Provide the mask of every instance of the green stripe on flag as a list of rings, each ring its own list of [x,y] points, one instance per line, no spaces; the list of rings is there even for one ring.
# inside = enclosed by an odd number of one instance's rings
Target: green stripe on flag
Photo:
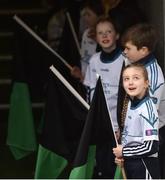
[[[88,158],[86,164],[83,165],[78,167],[75,167],[71,172],[69,179],[91,179],[91,178],[93,174],[93,170],[95,165],[95,161],[96,147],[95,145],[91,145],[89,149],[88,156]]]
[[[9,145],[11,151],[16,159],[18,159],[22,158],[37,149],[35,132],[34,127],[33,117],[31,104],[28,86],[27,85],[26,83],[22,83],[16,82],[13,86],[10,102],[10,107],[8,121],[8,128],[7,145]]]
[[[60,156],[49,150],[40,145],[39,146],[37,161],[35,173],[35,179],[40,179],[40,178],[44,179],[54,178],[54,179],[58,177],[67,165],[68,163],[66,159],[61,156]]]
[[[114,179],[123,179],[122,171],[121,167],[117,166],[116,169]]]

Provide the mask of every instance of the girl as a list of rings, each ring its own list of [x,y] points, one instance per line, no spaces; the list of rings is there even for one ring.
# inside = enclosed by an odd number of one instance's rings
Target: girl
[[[158,122],[159,120],[156,108],[152,100],[149,96],[148,90],[149,86],[149,83],[147,71],[143,65],[134,63],[125,67],[122,74],[123,80],[123,84],[124,88],[130,99],[128,105],[124,127],[122,134],[122,145],[119,145],[115,148],[113,148],[113,152],[116,157],[115,162],[120,165],[124,158],[124,165],[126,173],[128,179],[145,179],[147,173],[153,178],[159,179],[160,177],[159,173],[158,152]]]
[[[110,110],[114,127],[116,132],[118,132],[120,122],[119,124],[117,121],[117,103],[118,93],[120,78],[121,70],[123,66],[124,60],[124,56],[122,55],[122,51],[119,47],[117,43],[119,38],[118,28],[116,24],[113,20],[108,17],[100,17],[96,24],[95,30],[97,43],[99,44],[102,50],[94,54],[90,59],[85,76],[84,81],[83,80],[84,85],[88,87],[89,102],[92,100],[98,76],[100,76],[103,83],[103,88],[109,110]],[[103,144],[102,147],[97,147],[96,160],[96,170],[94,176],[95,179],[100,178],[102,179],[105,178],[113,179],[115,170],[114,156],[112,152],[112,145],[111,141],[107,144]]]

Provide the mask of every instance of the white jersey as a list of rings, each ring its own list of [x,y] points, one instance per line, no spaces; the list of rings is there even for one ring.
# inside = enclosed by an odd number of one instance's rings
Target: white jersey
[[[152,141],[154,140],[158,141],[158,126],[159,120],[157,110],[151,98],[147,97],[145,97],[137,106],[133,107],[131,105],[131,101],[129,101],[127,114],[126,116],[124,128],[122,135],[122,145],[125,146],[135,146],[141,144],[142,144],[146,141]]]
[[[96,49],[97,45],[96,41],[88,37],[89,28],[88,30],[87,28],[84,32],[82,39],[81,46],[81,70],[83,75],[85,75],[87,67],[89,63],[89,61],[91,57],[95,52],[96,54]]]
[[[122,67],[124,58],[120,50],[118,53],[116,54],[114,59],[110,59],[110,61],[106,62],[102,62],[100,59],[101,52],[96,53],[91,57],[89,65],[87,68],[86,77],[85,75],[84,84],[89,87],[90,87],[90,100],[92,100],[93,95],[95,88],[98,76],[100,76],[102,81],[104,91],[108,106],[108,107],[110,111],[113,123],[116,132],[118,130],[117,115],[117,101],[119,84],[121,72]]]
[[[163,73],[159,65],[158,64],[156,59],[154,59],[149,63],[145,65],[145,66],[147,70],[148,74],[150,87],[149,88],[150,96],[152,97],[153,101],[157,108],[159,107],[160,102],[160,98],[163,91],[164,77]]]
[[[159,121],[160,119],[159,124],[159,128],[163,128],[161,127],[165,126],[165,83],[162,87],[162,92],[159,105],[158,109]]]
[[[159,125],[159,129],[160,128],[165,125],[165,113],[164,109],[165,101],[165,96],[163,91],[165,90],[165,82],[163,73],[161,69],[161,68],[157,62],[157,60],[152,56],[150,61],[148,62],[150,63],[146,63],[145,66],[147,70],[149,79],[150,86],[149,89],[150,95],[154,103],[155,104],[158,111],[160,121]]]

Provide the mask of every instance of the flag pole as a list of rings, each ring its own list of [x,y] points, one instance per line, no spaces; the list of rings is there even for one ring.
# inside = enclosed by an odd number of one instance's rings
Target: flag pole
[[[79,94],[68,82],[60,73],[52,64],[49,68],[50,68],[50,69],[58,78],[65,86],[80,102],[84,105],[87,110],[89,110],[90,106],[89,105]]]
[[[65,86],[80,102],[84,105],[87,110],[89,110],[90,106],[89,105],[79,94],[68,82],[60,73],[52,64],[49,68],[50,68],[50,69],[58,78]],[[110,111],[108,110],[111,122],[114,135],[117,146],[118,144],[117,139],[115,134],[114,129],[113,123],[111,117]],[[125,179],[127,179],[126,176],[125,172],[124,167],[121,167],[122,172],[124,180]],[[106,103],[107,105],[107,100]]]
[[[70,12],[66,12],[66,16],[68,20],[71,30],[72,33],[77,47],[78,51],[81,57],[81,51],[78,39],[76,34],[75,29],[72,22],[71,17],[69,13]]]
[[[113,132],[115,138],[116,146],[118,146],[118,143],[117,138],[115,132],[113,123],[111,114],[109,108],[108,104],[107,103],[106,96],[105,98],[108,110],[111,123]],[[123,179],[127,180],[125,179],[127,179],[124,167],[122,166],[121,165],[122,176],[123,174]],[[102,84],[102,86],[103,86],[103,85]]]
[[[73,70],[71,69],[73,69],[71,65],[66,62],[66,60],[65,60],[55,51],[45,42],[29,27],[16,15],[14,15],[13,18],[16,22],[20,25],[30,34],[45,47],[51,52],[64,63],[67,68],[71,71]]]

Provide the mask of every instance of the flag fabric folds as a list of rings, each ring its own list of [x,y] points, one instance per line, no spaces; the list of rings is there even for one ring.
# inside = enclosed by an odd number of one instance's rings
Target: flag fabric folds
[[[117,166],[116,169],[114,179],[125,179],[123,177],[122,168],[119,166]]]
[[[34,127],[32,110],[30,98],[29,91],[27,84],[23,82],[15,82],[13,86],[11,97],[10,106],[9,116],[8,127],[8,132],[7,143],[9,146],[11,151],[15,158],[16,159],[20,159],[32,152],[36,150],[36,143]]]
[[[15,30],[15,52],[13,62],[13,79],[11,93],[10,102],[10,106],[8,120],[8,127],[7,144],[9,147],[15,159],[20,159],[24,157],[37,149],[36,138],[34,122],[31,101],[31,97],[27,72],[28,67],[27,66],[27,60],[25,63],[25,58],[27,58],[25,51],[26,49],[26,45],[23,45],[23,39],[20,38],[26,37],[22,34],[22,30],[16,27]],[[29,71],[30,73],[30,68]]]
[[[59,63],[52,53],[48,50],[23,28],[17,23],[13,19],[14,42],[14,55],[12,63],[12,86],[11,91],[10,106],[8,120],[8,129],[7,144],[15,155],[14,155],[16,159],[23,158],[27,154],[36,150],[37,148],[35,129],[35,127],[37,124],[37,119],[34,119],[36,110],[32,111],[32,103],[42,103],[45,95],[45,88],[49,71],[49,67],[54,60],[57,64]],[[28,23],[33,28],[36,24],[33,25],[34,21]],[[18,156],[18,152],[21,153]]]
[[[100,78],[99,78],[97,82],[97,83],[93,98],[87,117],[83,130],[79,145],[75,159],[74,163],[74,167],[70,175],[70,179],[82,179],[91,178],[93,173],[93,169],[95,164],[95,156],[97,144],[98,145],[104,144],[110,142],[115,145],[116,144],[112,126],[106,102]]]
[[[72,163],[76,152],[86,117],[88,111],[81,103],[60,81],[57,77],[50,73],[50,78],[47,87],[47,91],[45,108],[43,125],[41,134],[40,139],[40,143],[37,161],[36,165],[35,178],[57,178],[61,173],[68,163]]]

